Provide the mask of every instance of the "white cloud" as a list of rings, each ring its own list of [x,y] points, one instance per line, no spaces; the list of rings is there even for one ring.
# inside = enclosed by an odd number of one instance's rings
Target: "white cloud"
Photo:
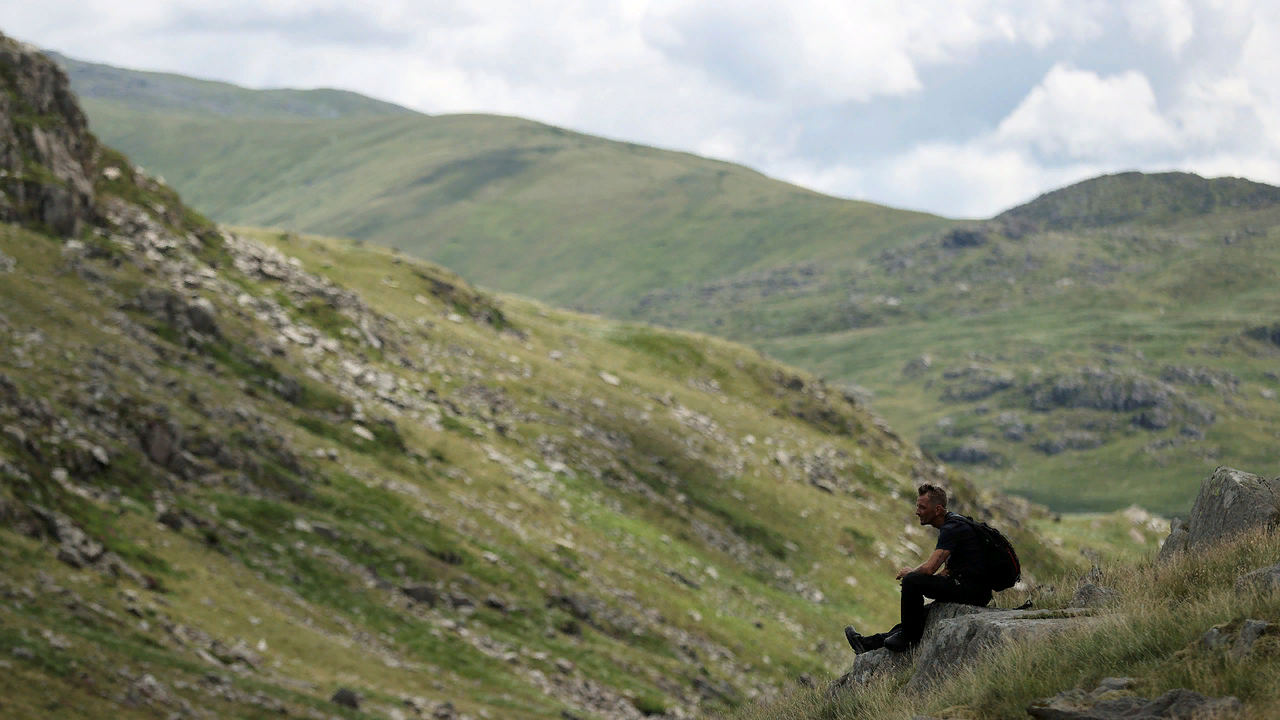
[[[1059,64],[1053,67],[1039,85],[1033,89],[1011,114],[1000,123],[994,138],[997,142],[1028,145],[1047,155],[1066,158],[1101,158],[1121,153],[1168,149],[1176,144],[1176,129],[1160,112],[1151,85],[1142,73],[1133,70],[1109,77]]]
[[[1190,3],[1185,0],[1134,0],[1125,5],[1125,15],[1131,30],[1138,39],[1162,45],[1172,55],[1177,56],[1194,35],[1194,13]]]

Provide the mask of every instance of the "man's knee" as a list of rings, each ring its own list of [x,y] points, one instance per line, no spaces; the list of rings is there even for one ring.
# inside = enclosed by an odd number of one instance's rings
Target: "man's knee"
[[[926,580],[930,576],[920,572],[912,572],[903,577],[902,584],[902,589],[918,590],[923,586]]]

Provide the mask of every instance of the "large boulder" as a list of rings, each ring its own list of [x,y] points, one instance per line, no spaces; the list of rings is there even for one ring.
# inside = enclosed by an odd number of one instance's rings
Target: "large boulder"
[[[972,662],[993,648],[1007,642],[1045,637],[1088,621],[1091,611],[1079,609],[1052,611],[1022,611],[949,603],[937,602],[927,607],[925,633],[915,651],[908,653],[894,653],[884,648],[858,655],[849,671],[830,686],[829,693],[835,693],[864,685],[880,677],[908,669],[914,664],[915,670],[905,689],[909,692],[919,692],[925,690],[955,667]]]
[[[1187,529],[1187,549],[1194,550],[1206,548],[1243,532],[1266,528],[1275,529],[1280,523],[1280,482],[1226,467],[1219,467],[1202,485],[1192,509]]]
[[[980,613],[940,621],[931,636],[923,640],[916,653],[916,671],[904,689],[908,692],[922,693],[946,676],[950,675],[955,668],[972,663],[995,648],[1010,642],[1038,641],[1090,621],[1091,611],[1080,609],[1050,611],[1015,610]]]

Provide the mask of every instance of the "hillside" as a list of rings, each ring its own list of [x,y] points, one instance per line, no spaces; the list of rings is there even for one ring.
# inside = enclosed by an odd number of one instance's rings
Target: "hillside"
[[[256,111],[227,116],[134,102],[129,92],[103,93],[101,86],[82,85],[89,74],[82,62],[72,77],[97,135],[170,183],[192,203],[217,221],[354,237],[441,263],[480,285],[513,291],[560,305],[616,315],[645,291],[713,280],[741,272],[759,272],[794,263],[844,258],[855,248],[878,249],[948,224],[942,218],[829,197],[773,180],[747,168],[691,155],[602,139],[516,118],[486,115],[349,117],[345,118],[263,117]],[[259,92],[218,85],[207,103],[217,102],[222,93],[252,94]]]
[[[1036,583],[1084,564],[1084,554],[1147,555],[1165,528],[1144,514],[1058,518],[1018,500],[985,493],[897,436],[864,406],[816,378],[724,340],[595,318],[476,290],[446,269],[390,251],[311,235],[220,229],[187,207],[174,191],[89,135],[64,76],[36,52],[0,37],[0,198],[0,583],[0,709],[6,717],[113,718],[189,717],[438,718],[688,718],[780,695],[788,683],[841,669],[849,654],[838,631],[845,623],[886,624],[897,612],[893,568],[917,558],[930,538],[909,521],[914,484],[924,479],[949,484],[959,509],[990,518],[1014,536],[1026,565],[1028,587],[1001,601],[1019,603]]]
[[[292,89],[251,90],[226,83],[198,79],[170,73],[136,71],[76,60],[57,53],[47,54],[64,67],[81,102],[101,99],[124,105],[136,111],[175,112],[218,117],[299,118],[323,118],[370,117],[418,114],[412,110],[351,92],[329,89],[300,90]]]
[[[632,320],[707,332],[744,342],[845,385],[860,386],[897,429],[981,479],[1064,510],[1115,511],[1142,494],[1145,504],[1169,514],[1186,505],[1198,474],[1217,463],[1274,468],[1277,423],[1275,347],[1248,334],[1280,322],[1273,286],[1279,189],[1234,178],[1207,179],[1184,173],[1126,173],[1092,179],[1050,193],[988,221],[960,223],[807,193],[729,164],[578,135],[517,119],[486,116],[360,118],[324,120],[176,115],[128,109],[106,98],[87,102],[94,128],[192,196],[215,217],[295,229],[318,228],[401,248],[405,253],[442,261],[484,285]],[[1062,384],[1092,388],[1076,397],[1045,401],[1047,389]],[[1096,396],[1136,388],[1137,395],[1115,403]]]

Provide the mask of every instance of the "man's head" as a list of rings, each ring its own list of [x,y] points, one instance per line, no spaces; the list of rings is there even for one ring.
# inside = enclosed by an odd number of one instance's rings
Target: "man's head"
[[[947,502],[946,491],[941,487],[930,484],[921,484],[917,490],[918,494],[915,513],[919,520],[921,525],[938,525],[947,512],[946,506]]]

